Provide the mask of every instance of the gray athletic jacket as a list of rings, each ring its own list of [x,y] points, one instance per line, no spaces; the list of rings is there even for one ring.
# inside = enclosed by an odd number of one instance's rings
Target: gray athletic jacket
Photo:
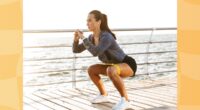
[[[83,41],[80,45],[79,42],[73,42],[73,46],[72,49],[74,53],[79,53],[85,50],[86,49],[94,56],[98,56],[99,60],[100,60],[104,63],[121,63],[126,55],[122,49],[119,46],[112,35],[108,32],[101,32],[100,34],[99,43],[96,47],[96,45],[94,45],[92,34],[88,37],[83,39]]]

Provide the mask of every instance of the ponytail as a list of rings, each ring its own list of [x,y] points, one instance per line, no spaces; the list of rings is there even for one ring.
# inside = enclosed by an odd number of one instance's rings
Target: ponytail
[[[106,31],[110,33],[111,34],[112,34],[112,35],[116,40],[116,37],[114,33],[113,33],[112,32],[109,28],[107,22],[107,15],[106,15],[102,13],[101,23],[100,28],[102,31]]]
[[[110,29],[108,26],[107,19],[107,15],[102,13],[101,12],[97,10],[94,10],[90,12],[90,14],[94,14],[95,18],[97,21],[101,20],[100,29],[101,31],[105,31],[110,33],[114,38],[116,41],[116,36],[115,35]]]

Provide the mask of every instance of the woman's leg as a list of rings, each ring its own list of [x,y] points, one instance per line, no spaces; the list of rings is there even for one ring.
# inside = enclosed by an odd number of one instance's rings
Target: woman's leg
[[[120,63],[122,64],[114,64],[117,65],[120,69],[120,71],[117,71],[119,70],[115,67],[117,66],[109,66],[107,69],[107,74],[110,78],[112,81],[114,85],[117,89],[119,92],[121,96],[126,98],[127,101],[128,99],[128,97],[126,92],[124,83],[122,78],[128,77],[133,75],[133,71],[129,66],[129,65],[125,63]],[[117,73],[120,72],[120,74]]]
[[[107,93],[104,86],[100,76],[100,74],[105,75],[106,75],[106,70],[109,65],[97,64],[93,65],[91,65],[88,69],[88,73],[90,77],[93,82],[97,87],[99,90],[101,94],[102,95],[106,96],[107,94]]]

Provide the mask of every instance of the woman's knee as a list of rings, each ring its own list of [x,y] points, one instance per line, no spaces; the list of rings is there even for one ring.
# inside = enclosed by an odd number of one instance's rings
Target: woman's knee
[[[95,73],[95,65],[92,65],[88,67],[87,71],[89,75],[94,75]]]
[[[106,71],[109,78],[112,79],[115,77],[116,77],[117,73],[117,71],[115,67],[114,66],[110,66],[106,68],[108,69]]]

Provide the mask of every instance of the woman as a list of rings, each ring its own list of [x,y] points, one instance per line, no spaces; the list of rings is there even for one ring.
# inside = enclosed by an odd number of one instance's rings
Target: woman
[[[122,78],[130,77],[130,76],[134,77],[137,69],[137,65],[135,59],[125,54],[124,52],[119,46],[116,41],[116,37],[114,33],[112,33],[108,26],[107,21],[107,16],[99,11],[97,10],[93,10],[88,14],[87,23],[88,29],[94,33],[88,36],[88,38],[85,38],[82,32],[78,30],[74,33],[73,52],[75,53],[79,53],[87,49],[93,56],[98,56],[99,60],[100,60],[104,63],[100,64],[91,65],[88,69],[88,73],[91,79],[95,85],[96,85],[100,92],[100,94],[92,100],[92,103],[97,103],[108,102],[108,97],[107,99],[108,94],[106,91],[102,81],[100,75],[104,75],[109,77],[113,83],[116,88],[119,92],[121,96],[121,100],[112,108],[115,110],[123,110],[129,107],[129,101]],[[79,39],[82,39],[83,43],[79,44]]]

